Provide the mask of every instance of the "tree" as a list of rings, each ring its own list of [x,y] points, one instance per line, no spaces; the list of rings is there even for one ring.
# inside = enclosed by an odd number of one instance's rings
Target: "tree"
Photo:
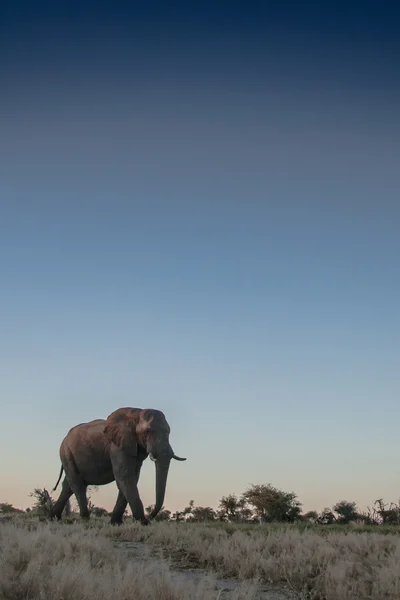
[[[91,509],[91,513],[95,516],[98,517],[108,516],[109,514],[109,512],[105,509],[101,507],[98,507],[93,505]]]
[[[189,505],[181,512],[174,515],[176,520],[185,520],[191,522],[195,522],[214,521],[217,517],[217,515],[213,508],[209,507],[196,507],[194,504],[194,500],[190,500]]]
[[[356,504],[357,503],[343,500],[333,505],[333,511],[338,515],[337,522],[341,524],[347,524],[358,519],[359,515]]]
[[[94,485],[92,486],[88,486],[86,491],[87,497],[87,503],[89,512],[92,513],[96,508],[93,502],[92,501],[92,495],[98,491],[98,486]]]
[[[180,522],[184,520],[184,516],[183,511],[177,511],[172,515],[171,519],[177,522]]]
[[[35,488],[34,491],[28,495],[36,500],[32,507],[32,511],[38,513],[42,515],[49,516],[54,503],[54,499],[52,497],[46,489]],[[64,510],[65,514],[69,515],[71,511],[71,505],[69,499]]]
[[[235,494],[231,494],[221,498],[219,505],[218,515],[221,520],[225,521],[227,520],[231,522],[245,522],[251,519],[252,515],[252,511],[246,505],[246,501],[243,497],[238,499]]]
[[[97,485],[92,485],[87,487],[87,503],[89,512],[94,516],[98,517],[109,516],[109,513],[105,508],[96,506],[92,500],[92,497],[94,493],[98,492],[99,488]],[[77,503],[77,509],[79,512],[79,506]],[[67,515],[67,510],[66,513]]]
[[[313,510],[311,510],[302,515],[302,520],[306,522],[313,523],[317,523],[318,519],[319,516],[317,511]]]
[[[186,517],[192,513],[194,506],[194,500],[190,500],[189,503],[190,504],[186,507],[184,509],[182,512],[183,516]]]
[[[167,510],[162,507],[162,508],[156,516],[154,520],[157,521],[166,521],[170,520],[171,516],[171,511]],[[153,505],[149,505],[146,509],[147,514],[150,514],[153,510],[155,506],[154,503]]]
[[[192,516],[188,520],[197,522],[214,521],[216,518],[216,514],[212,507],[194,507],[192,511]]]
[[[391,503],[389,506],[383,502],[383,499],[377,499],[374,503],[376,513],[377,513],[382,524],[389,525],[400,525],[400,504],[396,505],[395,503]]]
[[[243,493],[242,498],[253,507],[256,514],[262,521],[267,522],[275,521],[286,522],[293,522],[300,519],[301,509],[301,504],[297,499],[296,493],[288,493],[278,489],[270,484],[266,485],[253,485]]]
[[[22,510],[15,508],[12,504],[8,503],[0,503],[0,513],[7,514],[20,513],[24,512]]]
[[[318,523],[324,525],[330,525],[336,522],[336,517],[330,508],[325,508],[319,516],[317,520]]]
[[[230,494],[230,495],[222,497],[219,504],[219,515],[223,520],[227,520],[233,522],[238,521],[239,515],[239,501],[235,494]]]
[[[49,516],[54,502],[50,494],[45,488],[41,489],[40,488],[36,488],[28,495],[36,500],[32,508],[33,511]]]

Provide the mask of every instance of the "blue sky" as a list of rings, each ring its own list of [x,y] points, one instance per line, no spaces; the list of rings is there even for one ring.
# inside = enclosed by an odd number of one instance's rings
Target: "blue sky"
[[[365,506],[380,497],[396,501],[400,491],[394,461],[398,448],[399,390],[399,201],[399,91],[390,21],[368,15],[342,30],[329,13],[298,22],[277,14],[267,42],[268,16],[237,6],[223,21],[219,11],[184,13],[173,32],[144,11],[139,16],[147,34],[133,43],[128,30],[136,24],[133,13],[125,20],[116,12],[108,22],[102,13],[87,34],[85,15],[47,15],[48,21],[28,15],[23,23],[10,11],[6,26],[5,91],[0,102],[5,119],[0,130],[0,275],[0,397],[4,430],[0,438],[1,500],[25,507],[30,504],[29,492],[35,487],[53,487],[59,473],[59,444],[69,428],[80,422],[106,416],[119,406],[155,407],[164,411],[171,425],[171,444],[188,462],[172,464],[166,500],[168,509],[181,509],[193,498],[197,504],[216,506],[222,495],[242,492],[251,483],[270,483],[298,494],[306,509],[327,507],[344,497]],[[154,501],[154,465],[145,463],[140,489],[146,505]],[[97,493],[95,502],[111,509],[117,493],[113,483]]]

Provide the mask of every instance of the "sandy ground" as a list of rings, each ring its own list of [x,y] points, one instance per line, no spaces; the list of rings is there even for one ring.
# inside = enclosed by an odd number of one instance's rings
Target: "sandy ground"
[[[144,543],[140,542],[119,542],[115,541],[114,544],[122,551],[128,554],[133,560],[150,562],[159,568],[166,561],[161,556],[157,556],[157,553]],[[182,566],[172,560],[168,561],[170,570],[174,579],[180,579],[186,581],[199,582],[207,578],[211,574],[204,569],[194,567]],[[295,598],[287,592],[268,585],[261,584],[257,584],[257,590],[253,600],[290,600]],[[228,600],[232,592],[240,586],[240,581],[228,578],[217,578],[215,584],[216,590],[220,592],[217,598]]]

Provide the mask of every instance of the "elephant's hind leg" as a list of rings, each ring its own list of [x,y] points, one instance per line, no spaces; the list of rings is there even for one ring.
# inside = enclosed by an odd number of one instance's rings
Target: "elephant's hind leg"
[[[73,455],[71,451],[65,452],[65,454],[63,462],[65,474],[68,479],[69,486],[73,494],[75,494],[78,504],[81,518],[85,519],[89,519],[90,515],[88,508],[88,504],[86,492],[87,488],[87,484],[84,479],[77,466]]]
[[[90,513],[88,508],[88,504],[86,490],[87,485],[77,487],[74,491],[79,507],[81,519],[89,519]]]
[[[62,513],[68,502],[73,493],[73,492],[66,478],[64,478],[62,485],[62,490],[58,499],[53,506],[50,512],[50,517],[52,520],[55,516],[59,520],[61,519]]]

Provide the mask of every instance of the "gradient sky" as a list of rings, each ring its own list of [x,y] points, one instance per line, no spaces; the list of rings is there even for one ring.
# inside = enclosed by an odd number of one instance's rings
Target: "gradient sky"
[[[398,14],[380,2],[313,6],[295,2],[274,6],[268,2],[135,3],[3,3],[0,16],[0,341],[0,393],[2,432],[0,436],[0,501],[27,508],[33,487],[54,487],[60,469],[59,444],[74,424],[106,416],[120,406],[156,407],[164,411],[170,423],[172,447],[188,461],[171,465],[165,505],[175,511],[189,502],[216,507],[223,494],[240,493],[252,483],[269,483],[297,494],[305,509],[321,509],[342,499],[355,500],[362,508],[381,497],[390,502],[399,499],[400,288],[399,269],[400,235],[400,99]],[[145,505],[154,502],[154,466],[145,461],[140,488]],[[111,509],[117,495],[114,483],[95,494],[95,503]]]

